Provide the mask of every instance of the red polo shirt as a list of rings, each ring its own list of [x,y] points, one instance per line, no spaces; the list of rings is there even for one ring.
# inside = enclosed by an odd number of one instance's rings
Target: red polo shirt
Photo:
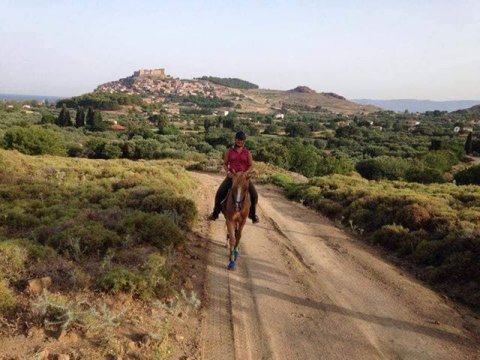
[[[229,169],[233,172],[243,172],[247,170],[250,166],[250,151],[243,147],[239,153],[238,148],[231,147],[228,151],[228,159]]]

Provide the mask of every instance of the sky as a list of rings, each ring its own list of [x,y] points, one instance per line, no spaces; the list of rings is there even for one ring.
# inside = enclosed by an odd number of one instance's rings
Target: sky
[[[303,0],[291,1],[269,0],[235,1],[87,0],[0,0],[0,93],[64,96],[73,96],[93,91],[97,85],[129,76],[137,69],[165,68],[172,77],[191,78],[206,75],[241,78],[257,84],[262,88],[286,90],[303,84],[318,91],[334,92],[349,98],[457,100],[462,99],[480,99],[480,0],[362,0]]]

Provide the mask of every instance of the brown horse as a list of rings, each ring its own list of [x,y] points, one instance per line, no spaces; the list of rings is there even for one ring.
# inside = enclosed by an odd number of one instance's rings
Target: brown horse
[[[250,195],[248,190],[250,177],[247,173],[239,172],[232,175],[232,186],[222,206],[222,212],[225,216],[227,228],[227,240],[229,240],[230,250],[230,255],[228,269],[234,270],[236,266],[236,260],[239,255],[238,248],[241,237],[242,231],[249,214],[251,204]]]

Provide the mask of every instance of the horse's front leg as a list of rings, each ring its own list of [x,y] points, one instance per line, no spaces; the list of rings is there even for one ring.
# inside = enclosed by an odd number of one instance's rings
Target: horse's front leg
[[[245,217],[238,223],[237,228],[235,232],[236,240],[234,248],[235,252],[238,252],[238,249],[240,241],[242,235],[242,231],[244,226],[246,222],[246,217]]]
[[[229,251],[230,249],[229,263],[228,268],[230,269],[234,269],[235,267],[235,246],[236,242],[235,231],[235,223],[232,221],[227,221],[227,229],[229,240]]]

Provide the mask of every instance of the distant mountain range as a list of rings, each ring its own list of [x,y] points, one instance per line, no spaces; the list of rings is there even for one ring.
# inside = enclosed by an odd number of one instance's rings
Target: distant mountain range
[[[364,105],[373,105],[384,109],[398,112],[402,112],[406,110],[410,112],[421,112],[438,110],[443,111],[452,111],[469,108],[476,105],[480,104],[480,100],[465,100],[443,101],[420,100],[410,99],[397,99],[387,100],[365,99],[353,99],[352,101]]]
[[[48,100],[49,102],[53,102],[58,100],[62,98],[63,97],[54,96],[36,95],[32,95],[10,94],[0,94],[0,101],[4,100],[25,101],[35,100],[40,101]]]

